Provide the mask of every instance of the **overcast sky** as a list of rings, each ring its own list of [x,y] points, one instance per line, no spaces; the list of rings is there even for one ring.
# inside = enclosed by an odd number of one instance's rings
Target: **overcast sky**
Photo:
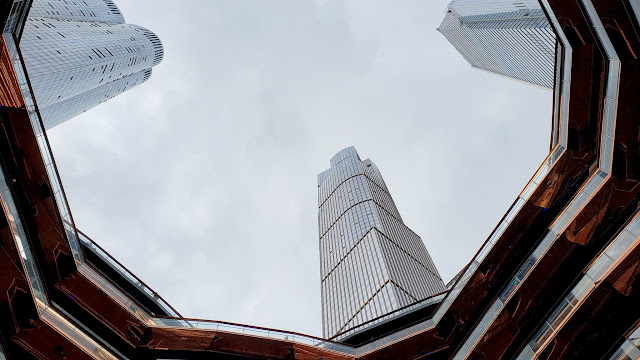
[[[371,158],[379,167],[406,224],[421,236],[446,282],[470,260],[549,152],[552,92],[471,68],[437,30],[449,0],[350,1],[150,0],[116,0],[127,21],[147,27],[158,34],[164,44],[165,57],[148,82],[48,132],[76,225],[170,302],[184,316],[237,322],[321,335],[321,321],[316,174],[328,168],[331,155],[353,144],[363,159]]]

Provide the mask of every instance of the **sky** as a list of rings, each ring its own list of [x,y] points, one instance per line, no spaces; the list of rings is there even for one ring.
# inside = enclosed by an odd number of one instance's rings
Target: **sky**
[[[317,213],[317,174],[329,167],[329,159],[340,149],[354,145],[363,159],[371,158],[379,167],[406,225],[421,236],[446,283],[472,258],[549,152],[552,100],[551,91],[471,68],[436,29],[443,17],[448,0],[305,0],[185,0],[116,0],[127,21],[153,30],[163,42],[166,55],[146,83],[47,132],[76,225],[163,297],[185,317],[212,319],[321,335],[320,285]]]

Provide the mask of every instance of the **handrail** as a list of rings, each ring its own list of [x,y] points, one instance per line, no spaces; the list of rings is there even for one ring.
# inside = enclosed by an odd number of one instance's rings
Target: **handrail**
[[[358,329],[387,320],[388,318],[400,316],[403,314],[411,312],[417,308],[425,306],[433,305],[439,300],[441,301],[448,292],[449,291],[445,291],[413,303],[392,311],[373,319],[367,321],[354,327],[330,337],[329,340],[333,340],[344,336],[350,334],[357,332]]]
[[[325,349],[351,355],[357,355],[357,348],[352,346],[347,345],[318,337],[294,332],[256,326],[239,324],[230,322],[221,321],[186,318],[156,317],[153,321],[157,324],[152,327],[184,328],[223,331],[263,337],[273,339],[291,341],[307,345],[316,346]]]
[[[434,317],[437,322],[441,318],[483,260],[504,232],[510,223],[516,216],[553,167],[558,159],[563,155],[566,149],[568,138],[568,122],[571,74],[572,50],[567,38],[563,33],[562,28],[553,14],[547,0],[539,0],[543,10],[547,15],[550,23],[556,34],[558,44],[562,49],[561,64],[557,70],[562,74],[557,79],[554,92],[559,95],[559,100],[554,102],[553,121],[553,128],[558,130],[559,138],[555,145],[513,204],[470,262],[463,273],[454,284],[450,292],[441,304]]]
[[[98,278],[97,274],[86,262],[78,238],[77,229],[70,211],[66,195],[62,186],[60,177],[40,115],[37,103],[33,95],[27,70],[22,60],[19,45],[14,33],[4,33],[11,59],[20,87],[33,131],[47,172],[49,184],[52,189],[53,197],[64,226],[64,233],[79,271],[89,278],[93,283],[106,293],[115,301],[121,304],[124,308],[141,321],[148,323],[151,316],[145,308],[102,277]],[[23,13],[19,16],[24,18],[28,9],[22,8]],[[25,0],[14,0],[15,4]],[[14,32],[17,27],[12,27]]]
[[[387,345],[390,343],[389,337],[393,338],[397,341],[398,336],[404,337],[413,333],[418,329],[424,329],[424,322],[412,325],[408,328],[399,330],[390,335],[367,344],[360,346],[354,346],[348,345],[335,341],[301,333],[257,326],[241,324],[223,321],[176,317],[157,316],[152,319],[153,327],[183,328],[209,330],[222,331],[258,336],[274,339],[292,341],[312,346],[316,346],[346,354],[359,356],[363,354]],[[441,293],[418,303],[396,310],[393,315],[404,310],[412,310],[412,305],[421,306],[425,301],[432,300],[445,294]],[[371,320],[370,323],[379,320],[384,320],[388,315],[384,315],[379,318]],[[427,322],[430,326],[435,325],[430,318]]]
[[[341,344],[341,343],[315,336],[296,332],[253,325],[243,324],[226,321],[218,320],[194,318],[163,316],[156,316],[155,319],[160,323],[154,326],[159,327],[173,327],[173,325],[168,325],[169,322],[181,322],[178,326],[187,325],[192,325],[191,328],[204,328],[197,325],[206,324],[227,325],[236,327],[275,332],[312,339],[322,342]]]
[[[615,136],[616,114],[620,76],[620,62],[608,37],[601,25],[600,20],[590,0],[581,0],[585,9],[595,28],[596,38],[604,48],[609,61],[609,65],[605,83],[602,85],[605,93],[604,106],[598,167],[562,212],[550,226],[544,238],[525,262],[478,322],[472,332],[457,350],[454,360],[462,360],[466,359],[487,331],[491,323],[495,320],[518,289],[531,273],[547,252],[581,211],[592,199],[610,177],[613,152],[613,140]]]
[[[177,317],[181,317],[181,315],[167,302],[156,292],[129,270],[116,259],[84,233],[77,229],[80,241],[84,243],[88,247],[92,248],[97,255],[102,259],[107,262],[124,277],[129,279],[132,284],[140,289],[140,291],[148,295],[155,302],[172,316]]]
[[[610,360],[636,360],[640,359],[640,323],[638,323],[636,328],[631,333],[627,338],[625,338],[622,344],[616,352],[611,356]]]
[[[605,280],[618,265],[627,258],[631,251],[640,245],[640,211],[637,211],[632,220],[619,234],[608,247],[603,250],[587,269],[573,288],[546,320],[541,328],[533,337],[521,352],[516,360],[523,360],[536,358],[554,338],[601,282]]]
[[[40,319],[51,326],[94,359],[101,360],[118,360],[116,356],[97,342],[80,328],[73,325],[51,305],[37,267],[37,260],[31,251],[18,209],[3,170],[0,168],[0,204],[4,212],[9,215],[10,230],[24,270],[24,274],[32,294]],[[10,15],[12,19],[3,30],[2,34],[9,58],[12,64],[25,105],[47,172],[49,180],[53,187],[53,194],[62,218],[73,223],[60,182],[60,180],[42,124],[31,90],[19,49],[19,37],[22,28],[20,24],[26,18],[31,4],[29,0],[14,0]]]
[[[31,0],[14,0],[13,2],[2,33],[8,34],[12,34],[18,41],[21,37],[25,22],[28,11],[24,11],[30,8],[31,4]]]
[[[3,169],[0,167],[0,206],[9,220],[9,228],[19,254],[19,258],[37,310],[41,320],[47,323],[89,355],[98,360],[117,360],[118,358],[77,327],[72,325],[65,317],[57,312],[50,304],[37,264],[37,260],[33,254],[14,198]],[[7,39],[4,33],[5,42],[13,41]]]

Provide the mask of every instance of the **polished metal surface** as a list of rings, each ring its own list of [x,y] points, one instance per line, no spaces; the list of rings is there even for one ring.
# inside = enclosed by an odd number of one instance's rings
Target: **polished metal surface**
[[[620,77],[620,61],[606,33],[597,30],[603,26],[590,0],[581,0],[592,24],[596,30],[597,38],[605,50],[608,61],[608,76],[606,80],[604,104],[604,112],[599,155],[598,169],[592,174],[587,182],[555,221],[550,226],[546,235],[530,256],[520,268],[512,280],[503,290],[463,344],[457,351],[454,359],[459,360],[466,359],[501,312],[507,303],[551,247],[583,209],[594,197],[611,175],[611,168],[613,153],[613,139],[615,135],[616,115],[616,106],[618,101]],[[546,338],[538,338],[533,341],[534,346],[540,342],[546,343]],[[527,358],[529,351],[521,354],[521,359]],[[551,334],[555,330],[549,326],[547,333]]]
[[[546,320],[541,328],[522,351],[517,359],[522,360],[536,358],[553,339],[589,296],[606,278],[640,243],[640,212],[637,212],[634,218],[616,238],[598,257],[584,273],[582,277],[560,304]]]
[[[624,341],[623,343],[610,359],[611,360],[636,360],[640,359],[640,323]]]

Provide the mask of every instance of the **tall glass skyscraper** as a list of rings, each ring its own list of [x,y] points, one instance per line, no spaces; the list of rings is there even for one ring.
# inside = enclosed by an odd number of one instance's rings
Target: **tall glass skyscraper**
[[[445,18],[438,29],[467,61],[474,67],[492,72],[547,88],[553,88],[554,77],[556,37],[548,21],[537,0],[454,0],[449,4]]]
[[[86,0],[76,1],[54,0],[34,0],[22,37],[20,45],[35,98],[46,129],[56,126],[146,81],[151,76],[151,69],[163,59],[163,47],[158,37],[152,32],[142,27],[126,23],[118,7],[110,0]]]
[[[354,147],[349,147],[340,151],[330,160],[331,168],[318,175],[320,251],[323,330],[324,337],[330,338],[367,321],[443,291],[445,286],[421,239],[404,224],[377,166],[369,159],[362,161]]]

